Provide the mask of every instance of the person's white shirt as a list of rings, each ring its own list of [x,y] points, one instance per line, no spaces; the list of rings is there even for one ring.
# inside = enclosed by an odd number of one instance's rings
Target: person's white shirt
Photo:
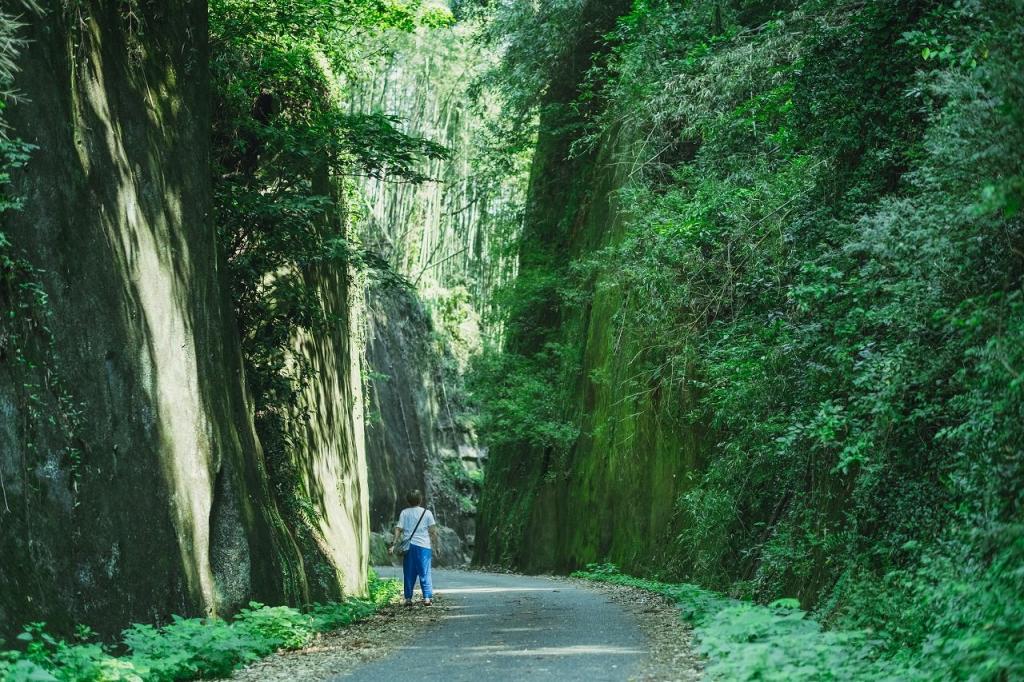
[[[426,510],[421,506],[405,508],[400,514],[397,526],[402,532],[402,541],[410,541],[410,544],[429,549],[431,545],[428,529],[436,523],[431,510]],[[416,533],[409,539],[415,527]],[[417,522],[420,522],[417,529]],[[422,522],[420,520],[422,514]]]

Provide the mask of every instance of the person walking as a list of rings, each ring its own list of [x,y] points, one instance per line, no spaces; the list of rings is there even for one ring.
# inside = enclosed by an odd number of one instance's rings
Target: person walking
[[[412,490],[406,497],[408,507],[402,510],[394,530],[394,541],[391,549],[392,553],[403,554],[404,596],[406,606],[411,606],[416,581],[419,580],[424,606],[431,606],[433,593],[431,575],[432,548],[438,545],[436,522],[431,511],[421,506],[423,499],[422,493],[418,490]]]

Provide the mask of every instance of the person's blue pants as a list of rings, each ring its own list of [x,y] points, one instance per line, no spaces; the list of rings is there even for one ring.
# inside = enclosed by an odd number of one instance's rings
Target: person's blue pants
[[[404,595],[406,600],[411,600],[417,579],[419,579],[423,598],[428,600],[432,598],[431,568],[432,550],[415,545],[410,545],[409,550],[405,553],[403,562],[404,584]]]

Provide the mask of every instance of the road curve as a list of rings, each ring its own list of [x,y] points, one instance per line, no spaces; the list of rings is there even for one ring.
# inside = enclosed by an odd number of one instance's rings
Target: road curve
[[[434,570],[434,587],[445,615],[441,621],[415,637],[409,644],[387,656],[334,679],[349,682],[377,682],[381,680],[454,681],[552,680],[567,681],[626,680],[637,673],[646,650],[646,640],[633,617],[601,594],[563,580],[477,572]],[[389,567],[377,569],[381,575],[400,578],[400,571]]]

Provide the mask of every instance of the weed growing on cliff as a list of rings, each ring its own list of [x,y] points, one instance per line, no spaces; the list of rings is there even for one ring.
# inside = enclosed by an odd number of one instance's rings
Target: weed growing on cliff
[[[14,651],[0,651],[0,678],[7,682],[162,682],[226,677],[238,667],[281,649],[294,650],[308,646],[318,634],[339,628],[368,617],[398,596],[398,582],[371,577],[369,598],[326,604],[315,604],[304,610],[283,606],[270,607],[254,602],[231,620],[174,617],[172,623],[161,627],[135,624],[123,632],[122,644],[128,653],[119,657],[107,646],[93,642],[94,634],[87,628],[79,626],[76,641],[68,642],[49,635],[43,623],[30,623],[18,638],[24,648]]]
[[[475,359],[469,379],[469,389],[475,405],[480,406],[479,424],[488,444],[495,447],[535,447],[561,455],[567,452],[579,435],[578,427],[564,418],[562,411],[566,390],[564,378],[570,375],[575,362],[575,350],[551,343],[541,351],[530,356],[524,356],[487,350]]]
[[[461,461],[457,459],[452,459],[444,462],[440,470],[440,479],[437,483],[437,495],[453,499],[457,503],[460,510],[466,514],[475,514],[477,501],[481,494],[484,478],[484,472],[479,469],[467,470]]]

